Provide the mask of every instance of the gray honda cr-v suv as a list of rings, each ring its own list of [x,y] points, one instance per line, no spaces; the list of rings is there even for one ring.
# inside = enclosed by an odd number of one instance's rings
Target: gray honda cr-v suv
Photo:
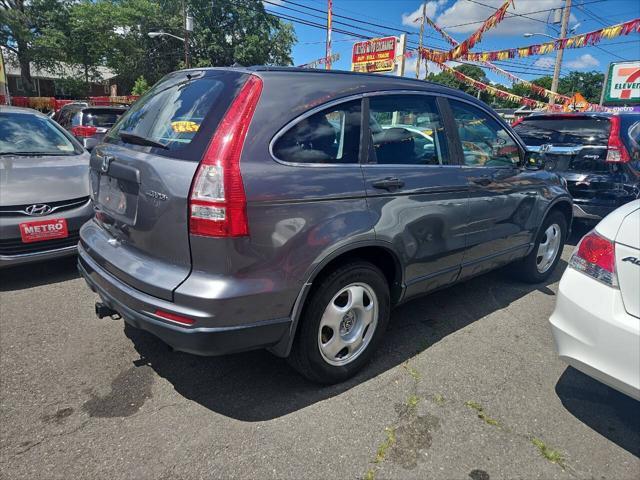
[[[192,69],[169,74],[129,109],[91,156],[91,186],[96,216],[81,229],[79,270],[102,299],[95,306],[99,317],[120,315],[132,326],[147,330],[176,349],[206,356],[265,347],[278,356],[288,356],[292,364],[311,380],[327,383],[342,381],[360,370],[383,338],[392,307],[418,295],[449,285],[511,262],[517,262],[515,270],[525,281],[543,282],[556,266],[571,221],[572,203],[564,183],[554,173],[528,167],[524,147],[512,130],[486,105],[461,92],[435,84],[386,76],[267,67],[243,69]]]

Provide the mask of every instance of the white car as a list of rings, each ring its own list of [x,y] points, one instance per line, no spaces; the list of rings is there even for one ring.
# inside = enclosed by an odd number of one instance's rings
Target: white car
[[[617,209],[606,217],[580,241],[560,282],[556,307],[550,319],[558,356],[570,365],[588,375],[640,401],[640,200],[636,200]]]

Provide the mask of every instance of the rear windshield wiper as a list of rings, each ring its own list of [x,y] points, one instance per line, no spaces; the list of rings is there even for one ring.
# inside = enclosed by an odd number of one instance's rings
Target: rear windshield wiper
[[[122,140],[128,143],[146,146],[150,146],[160,148],[167,150],[170,148],[168,146],[152,139],[147,138],[131,132],[124,131],[120,131],[118,134]]]
[[[30,152],[0,152],[0,156],[47,156],[68,155],[70,152],[39,152],[34,151]]]

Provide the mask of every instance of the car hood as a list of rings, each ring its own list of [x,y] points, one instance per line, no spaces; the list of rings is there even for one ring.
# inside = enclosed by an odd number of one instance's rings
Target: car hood
[[[89,196],[89,155],[86,151],[79,155],[43,156],[0,156],[0,206],[23,205],[33,203],[42,203],[73,199]]]

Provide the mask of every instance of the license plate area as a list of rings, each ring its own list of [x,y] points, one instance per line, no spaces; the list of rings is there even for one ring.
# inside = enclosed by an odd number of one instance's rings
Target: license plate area
[[[112,215],[116,219],[131,224],[135,222],[137,213],[139,185],[136,183],[106,175],[100,175],[97,195],[98,203],[103,210]]]
[[[23,243],[30,243],[65,238],[69,236],[66,219],[51,219],[27,222],[20,223],[19,225],[21,237]]]

